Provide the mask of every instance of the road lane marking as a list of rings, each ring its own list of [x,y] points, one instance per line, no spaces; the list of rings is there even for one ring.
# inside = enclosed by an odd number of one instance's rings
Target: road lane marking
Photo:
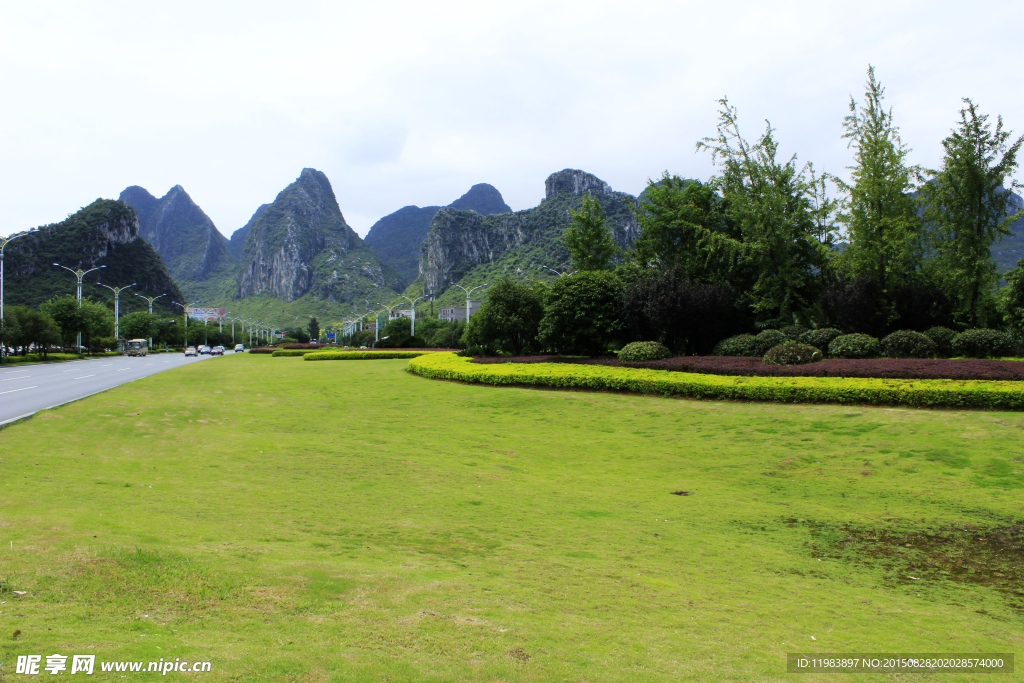
[[[132,368],[123,368],[118,370],[117,371],[117,372],[129,370]]]
[[[0,395],[10,393],[37,388],[35,385],[31,387],[20,388],[18,389],[0,392]]]
[[[32,377],[30,376],[23,376],[21,377],[16,377],[0,380],[4,382],[9,381],[13,381],[27,379]]]
[[[96,376],[94,375],[96,374],[93,374],[89,375],[73,378],[74,380],[92,377]]]

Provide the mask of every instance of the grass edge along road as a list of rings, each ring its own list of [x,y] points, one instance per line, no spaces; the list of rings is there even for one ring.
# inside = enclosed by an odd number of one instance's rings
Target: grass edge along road
[[[1004,561],[1004,539],[1021,520],[1021,413],[733,403],[433,382],[406,372],[406,360],[328,364],[240,355],[169,371],[39,415],[0,432],[0,662],[0,680],[18,680],[12,668],[18,654],[96,654],[98,659],[142,661],[175,658],[213,662],[203,680],[386,681],[552,681],[785,680],[786,652],[1014,652],[1022,645],[1019,566]],[[801,674],[794,681],[827,681],[828,674]],[[949,674],[942,680],[977,680],[970,674]]]
[[[450,353],[434,353],[410,360],[409,370],[424,377],[481,384],[624,392],[636,394],[724,400],[895,406],[977,408],[1004,410],[1024,410],[1024,383],[1016,381],[961,380],[921,380],[818,377],[757,377],[702,374],[651,369],[545,363],[473,364],[469,358]]]

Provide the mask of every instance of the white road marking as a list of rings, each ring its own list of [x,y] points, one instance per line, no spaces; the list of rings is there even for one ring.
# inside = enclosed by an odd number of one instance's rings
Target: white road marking
[[[0,395],[10,393],[12,393],[25,390],[37,388],[36,386],[31,386],[33,387],[28,387],[12,390],[0,392]]]
[[[92,377],[96,376],[94,375],[96,374],[92,374],[90,375],[73,378],[74,380],[80,379]]]
[[[22,376],[20,377],[16,377],[0,380],[4,382],[9,381],[13,381],[27,379],[31,377],[32,376]]]

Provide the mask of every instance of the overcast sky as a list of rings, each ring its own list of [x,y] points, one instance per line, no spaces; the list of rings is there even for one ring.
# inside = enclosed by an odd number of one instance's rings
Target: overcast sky
[[[756,138],[769,118],[784,151],[840,175],[851,159],[840,133],[850,94],[861,97],[867,64],[874,64],[914,162],[934,168],[941,158],[941,140],[957,120],[961,97],[971,96],[986,114],[1002,114],[1008,127],[1024,134],[1022,2],[699,2],[311,2],[3,2],[0,13],[0,235],[58,220],[98,197],[116,198],[123,188],[137,183],[158,196],[180,183],[227,236],[310,165],[328,175],[347,221],[362,236],[378,218],[407,205],[449,204],[476,182],[493,183],[515,211],[540,202],[546,175],[567,167],[589,170],[619,190],[635,194],[664,170],[703,179],[715,172],[707,154],[694,152],[695,141],[715,132],[718,99],[725,95],[738,107],[745,135]]]

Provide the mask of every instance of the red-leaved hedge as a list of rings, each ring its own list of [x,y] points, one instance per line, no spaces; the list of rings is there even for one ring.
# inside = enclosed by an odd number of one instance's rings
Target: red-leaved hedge
[[[737,376],[781,376],[912,379],[1001,380],[1024,380],[1024,362],[1017,361],[943,359],[829,359],[805,365],[767,365],[758,357],[716,356],[677,357],[659,361],[639,362],[625,362],[612,358],[563,358],[555,356],[524,356],[520,357],[495,357],[475,358],[473,362],[482,364],[505,363],[569,363],[641,368],[707,374]]]

